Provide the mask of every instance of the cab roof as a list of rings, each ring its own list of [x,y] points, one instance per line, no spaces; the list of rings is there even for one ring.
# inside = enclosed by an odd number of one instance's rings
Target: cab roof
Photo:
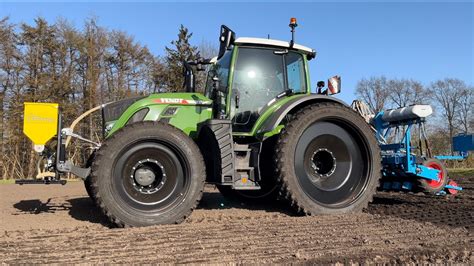
[[[234,42],[235,44],[239,44],[243,45],[248,44],[262,45],[269,46],[285,48],[290,48],[290,43],[286,41],[277,40],[271,39],[258,38],[246,37],[238,37]],[[297,44],[293,44],[293,49],[294,49],[310,54],[314,52],[314,50],[308,47],[301,45]]]

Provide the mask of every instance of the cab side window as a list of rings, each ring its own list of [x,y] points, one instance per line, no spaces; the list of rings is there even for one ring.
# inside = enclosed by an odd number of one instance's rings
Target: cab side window
[[[292,90],[294,93],[305,92],[306,90],[306,83],[305,76],[304,61],[302,55],[294,52],[289,52],[285,59],[286,65],[286,69],[288,80],[288,88]]]

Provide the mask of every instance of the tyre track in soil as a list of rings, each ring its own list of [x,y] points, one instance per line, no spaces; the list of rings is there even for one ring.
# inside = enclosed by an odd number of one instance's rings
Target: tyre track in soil
[[[207,189],[199,208],[182,224],[126,229],[111,229],[99,224],[105,222],[94,209],[83,212],[82,208],[90,207],[90,202],[82,196],[70,196],[71,192],[81,195],[82,184],[74,184],[64,192],[55,190],[55,199],[39,198],[40,208],[23,208],[20,212],[8,206],[33,196],[17,193],[10,199],[2,201],[2,216],[6,215],[6,221],[19,223],[23,219],[32,219],[33,227],[29,230],[19,230],[14,226],[5,226],[5,230],[0,231],[0,263],[105,263],[110,262],[131,263],[203,263],[207,262],[238,263],[288,263],[380,262],[403,263],[433,262],[438,263],[455,262],[474,263],[474,240],[472,229],[473,192],[471,179],[464,180],[465,190],[456,198],[394,193],[379,193],[365,214],[310,217],[294,217],[287,208],[277,205],[249,206],[226,201],[213,189]],[[79,206],[72,207],[64,202],[76,202]],[[81,215],[70,213],[80,209]],[[85,219],[86,214],[91,214],[91,219]],[[80,218],[80,222],[71,218]]]

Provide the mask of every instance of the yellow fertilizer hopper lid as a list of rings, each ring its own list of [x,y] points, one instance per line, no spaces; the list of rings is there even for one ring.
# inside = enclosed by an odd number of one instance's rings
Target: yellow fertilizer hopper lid
[[[35,151],[40,152],[44,151],[44,145],[53,137],[57,134],[59,106],[57,103],[38,103],[24,102],[24,116],[23,131],[26,136],[33,142]]]

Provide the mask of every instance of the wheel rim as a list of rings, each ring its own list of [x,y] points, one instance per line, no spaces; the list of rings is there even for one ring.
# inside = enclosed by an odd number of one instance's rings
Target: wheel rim
[[[443,167],[439,164],[435,162],[429,162],[426,166],[434,169],[439,170],[438,176],[438,180],[427,180],[426,184],[432,188],[438,188],[443,185],[444,175]]]
[[[343,208],[348,206],[362,195],[367,186],[370,175],[371,156],[368,147],[367,140],[361,135],[357,129],[348,125],[348,121],[332,120],[330,121],[323,121],[314,123],[304,131],[299,140],[295,152],[295,172],[299,183],[304,192],[314,201],[321,205],[331,208]]]
[[[190,175],[188,163],[180,152],[171,145],[156,142],[142,142],[123,149],[121,154],[115,164],[113,174],[113,189],[116,190],[120,200],[129,206],[140,211],[153,211],[153,214],[159,214],[180,204],[188,192]]]

